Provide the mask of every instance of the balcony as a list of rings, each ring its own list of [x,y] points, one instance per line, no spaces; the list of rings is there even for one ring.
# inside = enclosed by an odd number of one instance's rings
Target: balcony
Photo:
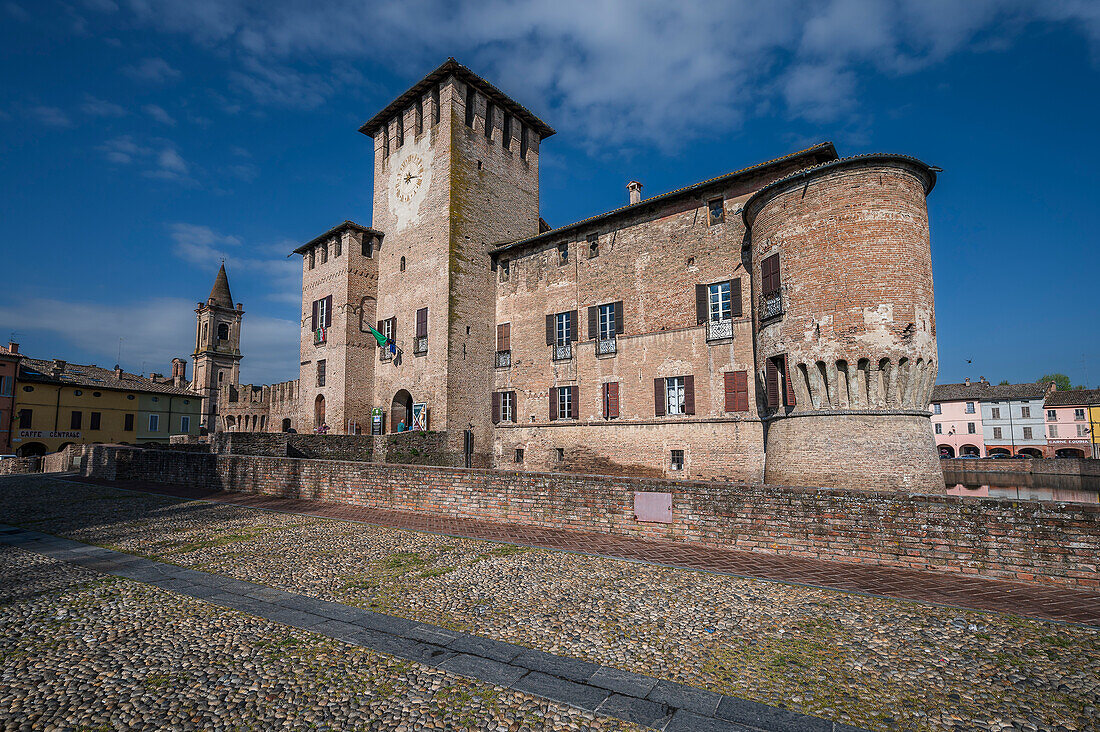
[[[707,342],[733,338],[732,320],[727,318],[719,320],[708,320],[706,338]]]
[[[784,311],[784,306],[782,294],[782,289],[774,292],[762,295],[760,303],[760,318],[762,321],[781,316]]]
[[[501,350],[495,352],[495,368],[509,368],[511,365],[511,350]]]
[[[552,357],[554,361],[572,360],[572,346],[570,342],[563,345],[557,345],[553,347],[553,353]]]
[[[381,347],[379,355],[380,361],[385,362],[392,360],[393,354],[389,351],[388,347]]]
[[[414,347],[413,351],[414,355],[419,355],[427,353],[428,349],[428,340],[427,336],[421,336],[414,339]]]
[[[323,344],[327,342],[327,328],[319,328],[314,331],[314,344],[317,345]]]
[[[610,337],[612,338],[598,339],[596,346],[596,355],[614,355],[617,351],[617,342],[615,337]]]

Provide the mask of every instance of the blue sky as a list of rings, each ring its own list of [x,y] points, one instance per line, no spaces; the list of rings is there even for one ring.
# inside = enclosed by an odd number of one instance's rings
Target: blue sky
[[[372,148],[356,127],[450,55],[494,82],[559,130],[542,148],[542,213],[554,226],[622,205],[629,179],[641,179],[649,196],[829,139],[843,155],[877,151],[909,153],[945,169],[930,198],[941,382],[979,377],[1025,381],[1059,370],[1078,383],[1100,384],[1100,268],[1097,264],[1097,116],[1100,99],[1100,3],[1086,0],[983,0],[892,3],[876,0],[664,3],[655,0],[522,2],[413,1],[395,4],[324,0],[308,2],[228,0],[0,0],[0,212],[4,283],[0,291],[0,339],[13,332],[30,355],[112,365],[120,351],[125,369],[167,372],[172,356],[188,356],[193,344],[195,303],[206,296],[224,256],[235,299],[244,303],[242,380],[258,383],[296,378],[300,266],[289,250],[343,219],[371,222]]]

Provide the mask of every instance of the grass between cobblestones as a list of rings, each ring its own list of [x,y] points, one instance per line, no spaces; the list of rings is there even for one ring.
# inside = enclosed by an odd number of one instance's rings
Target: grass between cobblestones
[[[680,682],[873,729],[1095,730],[1100,692],[1100,630],[953,609],[606,559],[169,498],[37,477],[0,480],[0,521],[329,600],[347,603]]]
[[[615,720],[602,719],[561,705],[376,653],[248,615],[219,608],[146,585],[102,575],[18,549],[0,546],[0,661],[0,729],[69,729],[86,730],[194,728],[225,730],[296,729],[599,730],[635,732],[642,728]]]

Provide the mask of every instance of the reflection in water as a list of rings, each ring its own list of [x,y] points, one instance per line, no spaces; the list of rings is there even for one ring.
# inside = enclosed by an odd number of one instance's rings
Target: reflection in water
[[[978,498],[984,497],[1071,502],[1100,504],[1100,477],[1059,475],[965,472],[944,470],[948,495]]]

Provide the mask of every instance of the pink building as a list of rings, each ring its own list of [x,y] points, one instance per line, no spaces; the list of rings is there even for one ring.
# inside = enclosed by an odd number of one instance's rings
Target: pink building
[[[1047,395],[1045,402],[1046,435],[1049,452],[1048,457],[1092,457],[1092,438],[1088,404],[1095,404],[1100,398],[1100,390],[1086,390],[1053,391]]]
[[[983,392],[989,385],[983,376],[978,383],[972,384],[968,377],[963,384],[939,384],[934,387],[931,402],[932,419],[936,444],[942,457],[956,457],[965,455],[986,456],[983,432],[980,399]]]

